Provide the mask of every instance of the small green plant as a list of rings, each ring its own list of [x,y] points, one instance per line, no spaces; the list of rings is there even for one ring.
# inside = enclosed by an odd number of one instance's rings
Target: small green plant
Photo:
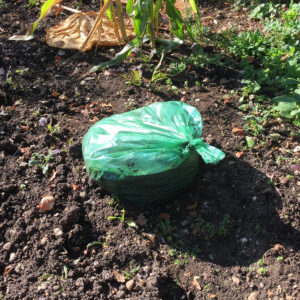
[[[267,275],[268,271],[266,267],[260,267],[259,269],[258,267],[257,273],[263,276]]]
[[[50,163],[53,159],[53,156],[51,152],[50,152],[46,155],[38,153],[32,153],[32,155],[28,163],[29,166],[36,166],[41,169],[43,174],[46,175],[49,169],[49,161]]]
[[[279,256],[275,259],[280,262],[284,260],[284,257],[283,256]]]
[[[108,216],[107,219],[111,221],[114,220],[118,220],[123,223],[125,222],[125,216],[126,212],[125,209],[122,209],[121,211],[121,215],[115,216]]]
[[[257,273],[263,276],[267,275],[268,272],[265,261],[264,262],[264,258],[258,260],[257,264],[259,268],[257,269]]]
[[[124,272],[123,270],[123,274],[126,280],[129,280],[133,278],[139,271],[140,270],[140,266],[138,265],[136,265],[132,262],[130,262],[129,266]]]
[[[115,5],[112,4],[112,0],[107,0],[102,3],[97,17],[87,39],[83,43],[81,49],[85,49],[86,46],[90,41],[96,31],[102,23],[105,15],[112,21],[120,36],[120,40],[127,42],[125,46],[111,61],[100,64],[94,67],[89,71],[94,72],[99,70],[119,63],[131,55],[134,50],[149,42],[153,49],[157,49],[159,45],[169,51],[171,44],[182,44],[184,39],[189,38],[194,41],[200,37],[196,37],[192,28],[192,24],[197,24],[198,28],[202,28],[199,9],[195,0],[188,0],[190,12],[187,18],[182,15],[180,10],[175,7],[175,0],[128,0],[126,6],[126,12],[120,0],[115,1]],[[57,0],[46,0],[41,6],[39,18],[33,23],[27,35],[21,38],[25,40],[33,38],[33,34],[40,23],[47,15],[51,8],[61,2]],[[162,11],[169,21],[169,29],[172,37],[175,37],[175,39],[166,40],[160,36],[161,34],[160,30],[161,16]],[[125,13],[132,19],[135,38],[130,41],[127,36],[125,26]],[[32,5],[35,5],[38,0],[30,0]],[[199,31],[196,33],[199,35]]]
[[[50,124],[47,125],[47,130],[49,131],[50,135],[52,135],[60,132],[61,131],[60,124],[58,123],[54,125]]]
[[[126,214],[125,208],[121,210],[121,215],[113,216],[108,216],[107,219],[111,221],[115,220],[119,220],[122,223],[128,224],[126,225],[133,228],[137,228],[138,227],[136,223],[132,220],[126,220],[125,216]]]
[[[129,73],[129,74],[124,75],[125,81],[126,79],[126,84],[128,84],[136,86],[141,86],[143,81],[142,75],[142,71],[140,70],[131,70]]]
[[[40,0],[27,0],[27,6],[31,8],[34,7],[38,6],[39,4],[40,6]]]

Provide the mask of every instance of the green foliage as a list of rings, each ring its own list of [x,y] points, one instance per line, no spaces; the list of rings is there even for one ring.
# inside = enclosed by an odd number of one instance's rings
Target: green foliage
[[[273,108],[276,110],[280,113],[280,115],[286,118],[292,119],[294,118],[300,120],[300,95],[294,94],[296,95],[292,95],[288,96],[289,95],[280,96],[273,98],[273,101],[278,104]]]
[[[258,5],[252,12],[250,16],[261,19],[264,26],[263,30],[250,31],[237,33],[230,31],[226,32],[219,41],[219,46],[221,45],[227,53],[239,59],[240,68],[242,69],[243,81],[242,95],[244,98],[253,95],[266,95],[272,98],[274,97],[275,109],[280,115],[291,119],[297,123],[299,119],[299,102],[297,94],[300,88],[300,21],[299,17],[300,11],[300,4],[291,3],[287,9],[280,5],[269,2]],[[278,14],[278,18],[273,17]]]
[[[258,19],[263,19],[267,17],[273,17],[277,15],[280,8],[280,4],[275,4],[272,2],[268,2],[266,3],[262,3],[256,6],[255,7],[251,12],[250,15],[251,18]]]
[[[41,169],[43,174],[46,175],[49,169],[49,161],[50,163],[53,159],[52,153],[50,151],[47,155],[36,153],[32,153],[31,159],[29,160],[28,165],[31,166],[36,166]]]

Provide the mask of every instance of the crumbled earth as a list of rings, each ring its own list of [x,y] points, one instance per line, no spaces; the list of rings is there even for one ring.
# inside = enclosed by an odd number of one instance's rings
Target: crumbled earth
[[[38,6],[28,10],[23,1],[3,1],[0,10],[0,167],[0,299],[82,299],[200,299],[295,300],[300,298],[300,225],[299,136],[296,128],[280,118],[266,120],[259,136],[254,137],[256,145],[248,148],[246,137],[249,133],[244,129],[246,112],[240,110],[237,96],[229,92],[239,87],[240,73],[232,70],[213,68],[189,69],[172,81],[180,87],[176,90],[147,83],[147,69],[143,70],[145,79],[141,86],[129,85],[123,75],[133,68],[144,67],[138,60],[132,59],[116,67],[97,73],[86,74],[90,67],[112,56],[118,49],[97,49],[87,53],[50,48],[44,42],[43,26],[39,30],[36,39],[28,42],[7,41],[10,35],[24,33],[24,25],[33,21],[38,14]],[[168,203],[156,203],[144,209],[126,206],[116,201],[97,184],[89,179],[85,170],[81,150],[81,140],[88,128],[99,119],[159,101],[180,100],[197,107],[202,113],[205,123],[204,137],[207,142],[224,150],[227,156],[219,165],[204,166],[193,186]],[[227,8],[219,19],[224,24],[246,20],[244,13]],[[217,8],[204,7],[204,17],[214,16]],[[195,80],[203,82],[201,86],[194,85]],[[179,49],[188,55],[190,49]],[[53,15],[48,22],[56,22]],[[97,9],[94,3],[88,9]],[[181,84],[188,80],[188,87]]]

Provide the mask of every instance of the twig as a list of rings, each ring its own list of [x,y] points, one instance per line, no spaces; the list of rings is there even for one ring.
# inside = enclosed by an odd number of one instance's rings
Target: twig
[[[73,13],[81,13],[82,11],[68,7],[63,5],[57,4],[56,7],[61,8],[65,10],[69,11]]]

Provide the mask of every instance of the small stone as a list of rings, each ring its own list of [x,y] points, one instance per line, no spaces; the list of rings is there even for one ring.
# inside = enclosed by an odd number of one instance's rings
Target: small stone
[[[12,252],[9,257],[9,262],[12,263],[15,259],[16,257],[16,253]]]
[[[38,122],[39,124],[39,126],[44,127],[46,126],[48,122],[47,118],[43,117],[41,117]]]
[[[40,240],[40,243],[42,246],[46,244],[48,240],[48,239],[46,236],[44,237]]]
[[[41,200],[37,207],[38,208],[40,212],[46,212],[52,210],[55,204],[55,200],[53,196],[49,194],[50,195],[45,195]]]
[[[84,282],[84,278],[78,278],[75,282],[75,286],[80,287],[84,287],[85,283]]]
[[[245,237],[244,237],[240,239],[241,243],[244,244],[248,242],[248,239]]]
[[[80,198],[84,198],[82,199],[86,198],[87,193],[85,192],[87,191],[81,191],[79,194]]]
[[[10,242],[8,242],[4,244],[2,248],[3,248],[3,250],[9,251],[12,245],[12,243]]]
[[[18,263],[15,268],[14,270],[15,272],[20,274],[20,272],[21,274],[24,269],[24,265],[22,263]]]
[[[54,292],[59,290],[60,288],[60,286],[58,285],[54,285],[52,288]]]
[[[127,290],[131,291],[133,288],[135,284],[135,282],[132,278],[131,280],[127,281],[125,285],[126,285]]]
[[[59,228],[54,228],[53,232],[56,237],[61,237],[63,235],[63,231]]]
[[[65,55],[66,52],[62,50],[59,50],[58,53],[59,56],[61,56]]]
[[[296,146],[293,150],[293,152],[296,152],[294,153],[299,152],[300,152],[300,145]]]
[[[252,292],[248,297],[247,300],[257,300],[258,299],[258,295],[259,295],[257,291],[254,291],[256,292]]]
[[[121,291],[123,290],[119,291],[118,291],[115,296],[116,299],[124,299],[125,293],[125,291]]]
[[[42,291],[47,289],[47,287],[48,283],[45,281],[46,282],[42,282],[37,288],[38,291]]]
[[[240,279],[236,276],[233,275],[232,278],[233,283],[237,285],[241,284],[240,283]]]

